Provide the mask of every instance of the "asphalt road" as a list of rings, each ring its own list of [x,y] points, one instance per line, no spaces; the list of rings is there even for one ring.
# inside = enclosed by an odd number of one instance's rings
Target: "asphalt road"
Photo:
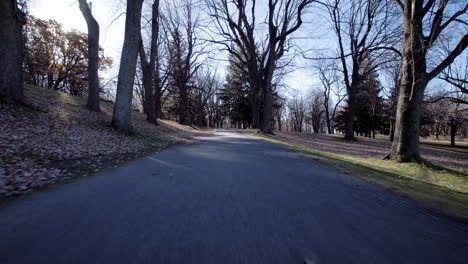
[[[304,259],[314,263],[468,263],[468,226],[434,214],[390,192],[362,181],[350,175],[342,174],[332,167],[299,155],[280,146],[234,133],[222,132],[216,136],[203,138],[201,143],[177,146],[126,165],[32,194],[0,206],[0,263],[67,263],[161,263],[165,264],[180,263],[226,263],[304,263]]]

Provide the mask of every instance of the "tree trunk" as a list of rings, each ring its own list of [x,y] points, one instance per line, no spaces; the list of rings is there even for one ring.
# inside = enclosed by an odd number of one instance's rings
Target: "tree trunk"
[[[155,111],[155,118],[159,120],[162,116],[162,105],[161,107],[162,102],[161,98],[162,94],[162,87],[160,73],[160,64],[158,60],[159,58],[159,49],[157,46],[156,53],[156,66],[154,72],[154,91]]]
[[[450,122],[450,135],[451,141],[450,146],[455,146],[455,142],[456,132],[458,127],[452,119]]]
[[[390,120],[390,142],[393,142],[394,141],[395,129],[395,121],[392,117]]]
[[[271,84],[271,82],[270,82],[266,84],[264,96],[264,101],[261,126],[261,132],[265,134],[273,134],[272,122],[273,114],[273,94]]]
[[[354,124],[355,104],[355,89],[351,89],[354,91],[350,91],[348,97],[348,111],[346,112],[345,119],[345,137],[344,135],[345,140],[353,140],[354,138]]]
[[[82,13],[87,23],[88,33],[88,90],[87,109],[94,111],[100,111],[100,97],[99,78],[98,74],[99,64],[99,37],[100,31],[98,22],[95,19],[92,14],[92,11],[89,7],[85,0],[79,0],[79,6]]]
[[[331,124],[331,118],[330,118],[328,106],[325,109],[326,120],[327,126],[327,133],[329,134],[333,134]]]
[[[319,128],[315,123],[312,127],[313,129],[313,133],[319,133]]]
[[[402,85],[397,108],[397,112],[395,128],[395,136],[391,150],[391,159],[392,159],[402,162],[418,162],[421,160],[419,154],[419,142],[420,120],[420,107],[422,99],[422,93],[416,94],[416,90],[421,90],[425,84],[415,85],[415,91],[412,97],[411,94],[411,90],[412,80],[407,80],[406,84]],[[403,80],[406,80],[405,76],[403,76]]]
[[[404,15],[404,34],[402,51],[403,73],[398,99],[396,114],[395,129],[395,137],[391,148],[390,159],[402,162],[420,162],[419,147],[420,115],[421,104],[427,83],[425,49],[423,46],[423,41],[419,38],[423,36],[422,27],[422,9],[422,4],[411,7],[405,6]]]
[[[281,132],[282,130],[282,126],[281,115],[278,115],[277,117],[278,131]]]
[[[260,88],[259,89],[256,85],[253,89],[254,90],[252,96],[252,128],[255,129],[259,129],[261,124],[260,123],[261,105],[261,101],[260,96],[258,91]]]
[[[183,125],[188,125],[189,120],[188,111],[189,113],[188,104],[188,97],[187,90],[186,88],[182,88],[181,90],[180,88],[180,93],[179,112],[179,123]]]
[[[135,75],[136,69],[136,65],[140,43],[140,34],[141,27],[140,23],[141,19],[141,12],[143,0],[127,0],[127,5],[125,31],[125,36],[122,50],[121,59],[118,77],[117,92],[112,121],[111,125],[119,131],[126,133],[130,133],[132,128],[131,125],[132,98]]]
[[[162,96],[161,92],[161,88],[160,86],[156,86],[155,89],[155,99],[154,97],[155,103],[155,115],[156,119],[161,119],[162,115],[161,97]]]
[[[22,69],[24,44],[23,41],[23,27],[25,23],[25,15],[18,7],[16,0],[4,0],[0,2],[0,97],[5,97],[6,100],[20,102],[23,97],[23,73]]]
[[[143,82],[145,105],[147,120],[149,122],[157,125],[156,108],[155,91],[153,91],[153,78],[155,71],[156,63],[156,59],[158,55],[159,20],[159,0],[155,0],[152,6],[152,22],[150,47],[149,58],[148,60],[147,58],[142,39],[140,41],[140,47],[139,52],[140,56],[140,60],[143,76]],[[156,83],[158,86],[159,84],[157,81]],[[159,75],[155,77],[159,78]]]
[[[147,121],[154,124],[157,124],[156,117],[156,115],[155,100],[153,100],[154,96],[153,89],[153,85],[152,75],[153,71],[148,63],[143,62],[143,59],[140,59],[142,66],[143,77],[143,81],[142,84],[143,84],[145,100],[144,101],[145,108],[145,112],[147,116]],[[140,52],[140,54],[145,51],[141,47]]]

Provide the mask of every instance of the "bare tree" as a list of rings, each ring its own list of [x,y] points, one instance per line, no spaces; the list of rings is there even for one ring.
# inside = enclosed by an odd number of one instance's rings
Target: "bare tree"
[[[327,129],[328,134],[333,134],[333,121],[335,118],[338,107],[344,99],[345,97],[342,91],[344,89],[339,83],[339,79],[337,71],[338,69],[334,63],[327,63],[323,60],[319,62],[317,68],[318,74],[323,87],[323,105],[325,113],[325,118]],[[334,102],[332,97],[334,97]]]
[[[398,25],[394,16],[390,0],[358,0],[346,1],[336,0],[324,4],[328,11],[334,32],[336,34],[338,47],[338,58],[340,61],[343,75],[343,79],[347,92],[347,98],[348,110],[345,117],[345,139],[349,140],[354,138],[354,117],[356,109],[356,97],[358,93],[359,81],[363,79],[368,74],[372,72],[384,62],[388,51],[400,53],[394,46],[397,41]]]
[[[200,15],[194,11],[195,5],[193,0],[185,0],[180,4],[169,7],[165,19],[165,24],[169,37],[168,45],[169,59],[169,69],[170,83],[177,91],[179,98],[179,122],[182,124],[190,124],[192,121],[192,117],[190,114],[190,90],[193,83],[193,78],[198,70],[202,65],[200,62],[200,58],[203,53],[202,41],[197,36],[198,31],[201,26],[201,22]]]
[[[257,0],[205,0],[212,18],[217,28],[217,36],[214,42],[222,45],[245,66],[250,85],[253,90],[253,108],[252,112],[253,118],[253,128],[259,128],[264,133],[273,133],[272,121],[273,117],[273,92],[272,81],[279,60],[283,57],[290,35],[296,31],[303,24],[302,15],[305,8],[315,0],[286,0],[282,1],[268,0],[266,20],[267,28],[264,32],[256,28]]]
[[[451,51],[438,62],[430,62],[436,66],[428,71],[427,65],[429,52],[435,45],[437,40],[445,30],[452,28],[452,33],[456,33],[456,28],[451,27],[459,23],[466,29],[466,23],[462,20],[468,8],[468,3],[455,2],[449,7],[449,0],[430,0],[426,2],[422,0],[405,0],[405,2],[394,0],[403,15],[404,24],[403,29],[402,59],[403,65],[403,72],[397,106],[395,138],[391,149],[390,158],[401,162],[421,162],[419,151],[419,140],[421,104],[427,84],[449,66],[465,49],[468,43],[468,33],[462,33],[460,38]]]
[[[302,96],[300,97],[292,97],[287,104],[289,111],[290,119],[292,124],[292,128],[291,128],[293,132],[302,132],[304,123],[305,121],[307,108],[306,110],[306,104]]]
[[[442,133],[445,137],[448,127],[448,122],[449,110],[451,106],[450,100],[444,99],[445,92],[442,92],[430,97],[428,102],[425,102],[425,105],[423,105],[423,110],[427,116],[426,120],[430,125],[431,128],[427,130],[430,133],[435,137],[433,138],[439,140]]]
[[[213,94],[221,88],[222,83],[218,77],[216,71],[211,71],[208,69],[198,71],[195,77],[194,94],[194,112],[193,114],[196,125],[201,126],[207,126],[206,117],[210,109],[208,106],[209,100],[213,98]]]
[[[168,20],[164,18],[164,11],[159,13],[158,20],[158,34],[156,50],[156,60],[153,77],[154,96],[155,106],[155,113],[156,119],[162,118],[162,107],[167,97],[168,85],[170,74],[170,56],[169,52],[170,44],[170,39],[168,29],[164,22]],[[162,9],[161,5],[159,9]]]
[[[285,100],[282,98],[278,98],[276,105],[278,106],[274,107],[274,117],[276,120],[276,127],[279,132],[283,131],[282,130],[282,124],[283,114],[285,106]]]
[[[312,90],[310,94],[308,108],[309,116],[309,120],[312,126],[313,131],[314,133],[318,133],[322,130],[322,126],[324,117],[324,114],[326,110],[323,103],[325,99],[325,96],[321,91],[317,90]]]
[[[165,34],[160,31],[165,31],[161,24],[163,20],[161,14],[159,14],[158,19],[158,34],[156,50],[156,62],[153,77],[154,94],[155,106],[155,115],[156,119],[162,118],[162,99],[165,92],[168,86],[166,86],[169,73],[168,66],[164,61],[168,62],[167,61],[167,49],[164,49],[167,38],[163,38]]]
[[[86,2],[86,0],[78,0],[80,9],[86,21],[88,29],[88,90],[87,109],[94,111],[100,111],[100,97],[99,78],[98,74],[99,64],[99,36],[100,32],[99,25],[95,18],[93,17],[91,7]]]
[[[461,128],[464,122],[467,118],[468,108],[463,108],[461,103],[459,102],[452,102],[451,109],[450,107],[448,122],[449,120],[450,134],[450,146],[455,146],[455,140],[458,129]]]
[[[155,68],[156,64],[156,60],[158,56],[158,52],[159,24],[159,0],[155,0],[152,5],[151,12],[151,22],[150,45],[149,58],[147,57],[142,38],[140,35],[140,47],[139,51],[141,67],[143,80],[142,81],[144,89],[144,95],[145,99],[144,101],[145,107],[144,107],[147,117],[147,121],[154,124],[159,124],[157,123],[156,108],[156,104],[158,99],[154,97],[161,96],[154,91],[153,86],[154,82],[153,78],[155,73],[157,74],[156,79],[156,85],[161,85],[158,83],[159,75],[159,71]]]
[[[219,98],[217,92],[220,92],[217,89],[209,99],[208,102],[208,126],[211,127],[223,127],[223,124],[226,116],[223,110],[222,103],[222,102]]]
[[[138,53],[140,48],[141,34],[141,13],[143,0],[128,0],[127,3],[125,34],[121,57],[117,86],[116,101],[114,107],[112,122],[112,126],[119,131],[127,133],[131,132],[132,128],[131,123],[132,101],[132,96],[135,76]]]
[[[442,76],[438,78],[443,80],[450,85],[455,88],[455,91],[452,91],[446,95],[446,98],[463,104],[468,104],[466,97],[468,94],[468,54],[465,53],[464,59],[461,55],[461,61],[457,65],[457,63],[449,65],[443,72]]]
[[[465,120],[468,119],[468,104],[466,103],[467,95],[457,90],[455,91],[439,91],[437,94],[430,97],[424,103],[424,112],[426,112],[430,119],[430,124],[432,127],[431,131],[435,139],[439,139],[440,134],[446,135],[450,133],[450,146],[455,146],[455,139],[457,132],[462,126]]]
[[[401,60],[396,60],[388,64],[390,66],[386,68],[386,72],[389,79],[388,83],[390,84],[388,98],[388,113],[387,113],[389,121],[390,128],[389,135],[389,140],[393,143],[395,133],[396,111],[399,91],[402,73],[402,65]]]
[[[26,21],[25,18],[25,14],[19,9],[17,0],[6,0],[0,2],[0,96],[13,101],[21,101],[23,96],[23,74],[22,70],[23,54],[23,49],[24,45],[23,40],[23,27]]]

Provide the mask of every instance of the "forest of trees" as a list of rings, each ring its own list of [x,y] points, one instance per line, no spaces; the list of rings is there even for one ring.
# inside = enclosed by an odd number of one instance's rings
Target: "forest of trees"
[[[111,124],[117,131],[132,133],[131,114],[136,110],[145,112],[148,122],[158,125],[158,119],[170,119],[189,126],[247,128],[258,129],[261,133],[288,132],[340,134],[347,140],[355,140],[357,135],[375,139],[376,134],[387,136],[393,143],[387,158],[403,162],[420,162],[419,137],[450,137],[451,145],[455,145],[457,136],[465,137],[467,132],[468,92],[466,85],[468,57],[465,51],[468,41],[466,13],[468,5],[465,1],[433,0],[322,0],[253,1],[249,0],[133,0],[126,3],[125,34],[116,84],[114,112]],[[104,83],[110,82],[97,73],[111,67],[114,61],[105,55],[99,44],[99,24],[85,0],[78,0],[89,33],[65,30],[57,21],[39,19],[27,14],[28,1],[1,1],[0,12],[0,95],[5,101],[22,102],[22,83],[88,97],[87,109],[98,111]],[[299,47],[294,37],[300,29],[311,27],[303,21],[314,14],[319,11],[326,21],[323,25],[337,46],[325,51]],[[288,72],[295,71],[295,57],[301,57],[310,63],[309,72],[318,82],[306,93],[290,91],[284,83]],[[210,55],[215,50],[225,52],[227,64],[225,71],[219,69]],[[436,87],[427,90],[429,84]]]

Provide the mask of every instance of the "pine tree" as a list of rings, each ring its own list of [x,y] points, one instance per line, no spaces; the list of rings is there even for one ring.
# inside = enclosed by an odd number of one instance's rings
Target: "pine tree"
[[[356,97],[356,102],[357,102],[355,115],[356,131],[365,136],[370,138],[372,136],[374,139],[376,131],[383,131],[383,120],[384,98],[380,95],[382,88],[376,72],[372,72],[365,75],[365,78],[361,79],[358,90],[359,91]]]
[[[223,112],[228,116],[231,121],[231,124],[235,124],[238,128],[242,126],[246,127],[250,126],[252,122],[252,96],[250,87],[248,84],[246,75],[237,61],[233,58],[231,58],[226,79],[226,83],[220,92],[219,97],[221,99],[223,107]]]

